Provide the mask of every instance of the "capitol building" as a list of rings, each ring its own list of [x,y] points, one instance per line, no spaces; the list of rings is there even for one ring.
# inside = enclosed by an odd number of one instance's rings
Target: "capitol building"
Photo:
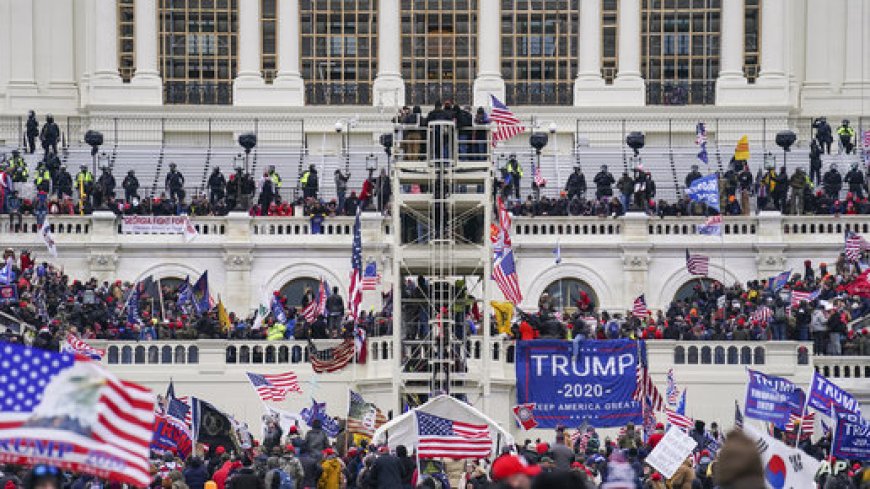
[[[362,294],[361,311],[390,310],[393,326],[387,334],[367,338],[367,361],[334,373],[315,374],[307,341],[200,340],[92,341],[108,351],[104,363],[116,374],[163,392],[170,378],[181,395],[202,396],[258,428],[263,409],[244,373],[296,372],[305,392],[274,406],[294,413],[316,399],[343,411],[349,387],[394,414],[437,391],[459,396],[521,438],[531,437],[515,424],[511,407],[517,404],[516,341],[495,331],[492,303],[507,300],[495,281],[491,227],[499,225],[496,179],[512,157],[525,170],[519,194],[559,199],[575,167],[584,173],[591,200],[594,176],[605,164],[616,178],[643,167],[658,186],[655,200],[673,203],[687,198],[685,178],[694,164],[705,174],[728,171],[736,143],[746,136],[751,175],[779,166],[808,169],[814,121],[824,115],[835,129],[847,118],[856,132],[857,151],[822,154],[822,174],[835,165],[844,174],[855,164],[866,171],[870,124],[870,0],[0,0],[0,154],[25,147],[27,111],[34,110],[40,124],[52,113],[60,129],[59,156],[70,172],[109,167],[119,182],[134,169],[144,197],[160,197],[171,162],[184,174],[186,195],[208,194],[208,176],[218,167],[229,177],[238,166],[258,178],[272,165],[281,177],[280,200],[298,203],[305,191],[299,181],[312,166],[320,174],[319,198],[337,199],[334,172],[350,173],[347,190],[359,193],[367,176],[384,173],[391,199],[360,213],[361,262],[376,265],[380,282]],[[509,225],[523,312],[534,314],[543,295],[559,310],[571,311],[583,294],[599,309],[626,315],[639,295],[654,314],[702,287],[741,284],[824,262],[834,268],[848,231],[870,238],[870,215],[805,215],[755,207],[723,218],[720,237],[697,233],[707,216],[657,216],[634,209],[623,215],[513,215]],[[294,216],[254,216],[242,209],[224,215],[190,217],[197,237],[130,230],[116,214],[100,208],[90,214],[50,216],[59,256],[48,256],[33,215],[19,228],[0,214],[0,248],[29,249],[78,280],[137,282],[147,277],[173,284],[208,273],[210,289],[228,309],[246,318],[280,291],[292,306],[302,306],[303,290],[324,281],[348,299],[355,216],[328,216],[315,223],[297,204]],[[870,357],[812,355],[812,341],[657,341],[648,342],[650,372],[661,390],[671,368],[692,395],[687,414],[730,427],[736,401],[744,403],[747,367],[807,385],[814,372],[824,373],[870,408]],[[461,139],[449,121],[414,130],[395,118],[403,106],[420,106],[424,115],[445,100],[491,113],[494,97],[516,115],[524,132],[493,146],[493,127],[475,127],[474,139]],[[455,319],[430,316],[424,329],[407,312],[424,301],[434,311],[453,311],[460,294],[483,312],[478,334],[454,335]],[[709,271],[704,277],[688,273],[687,253],[709,256]],[[432,285],[431,296],[410,298],[402,291],[422,276]],[[699,162],[698,123],[704,124],[707,164]],[[645,144],[635,150],[625,140],[634,131],[645,135]],[[790,130],[796,139],[785,152],[777,136]],[[92,147],[84,138],[88,130],[102,133],[102,143]],[[238,137],[256,134],[256,145],[246,153]],[[23,155],[33,173],[42,153]],[[338,345],[339,340],[321,340],[320,348]]]

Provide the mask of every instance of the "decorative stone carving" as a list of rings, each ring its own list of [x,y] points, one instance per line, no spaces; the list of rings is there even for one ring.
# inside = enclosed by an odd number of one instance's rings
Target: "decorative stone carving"
[[[119,259],[118,255],[114,253],[97,253],[89,255],[89,264],[92,271],[114,271],[116,270]]]
[[[253,258],[250,252],[240,252],[236,253],[228,252],[224,256],[224,262],[228,270],[241,271],[250,271],[253,263]]]
[[[644,271],[648,269],[649,262],[650,260],[648,255],[644,254],[624,254],[623,257],[623,262],[625,270],[638,271]]]

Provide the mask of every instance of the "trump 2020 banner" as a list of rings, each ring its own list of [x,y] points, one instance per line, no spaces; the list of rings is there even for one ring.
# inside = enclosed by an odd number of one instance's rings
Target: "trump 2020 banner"
[[[192,442],[190,432],[183,422],[171,416],[159,413],[155,413],[155,421],[152,440],[150,447],[153,450],[163,452],[171,452],[185,459],[189,456],[192,450]]]
[[[745,415],[751,418],[773,423],[776,426],[783,429],[789,421],[789,416],[793,413],[800,414],[803,409],[806,397],[803,391],[789,380],[780,377],[768,375],[754,370],[748,370],[749,378],[745,403]]]
[[[534,416],[539,428],[553,428],[557,426],[576,427],[587,421],[589,426],[600,427],[624,426],[627,422],[642,423],[641,404],[633,399],[639,356],[637,343],[631,340],[585,341],[579,343],[575,353],[573,342],[557,340],[518,341],[516,357],[517,404],[535,403]]]
[[[843,459],[866,461],[870,461],[870,423],[865,420],[858,414],[841,409],[835,406],[833,410],[836,423],[836,428],[832,442],[832,455],[838,458]]]
[[[832,406],[838,406],[847,411],[860,414],[860,406],[856,399],[850,394],[820,374],[814,372],[807,402],[809,406],[827,415],[831,412]]]
[[[148,458],[154,420],[155,397],[151,391],[139,385],[119,379],[96,363],[89,361],[77,361],[72,353],[59,353],[8,343],[0,343],[0,462],[18,465],[46,464],[77,472],[88,473],[111,481],[138,487],[147,487],[151,481],[150,467]]]

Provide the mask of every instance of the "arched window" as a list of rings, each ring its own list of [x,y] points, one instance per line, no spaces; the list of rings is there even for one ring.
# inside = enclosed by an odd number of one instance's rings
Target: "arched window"
[[[226,363],[231,364],[233,364],[237,362],[237,348],[234,346],[228,346],[226,352]]]
[[[711,364],[712,362],[712,352],[710,347],[706,346],[705,346],[701,348],[701,364]]]
[[[577,302],[581,297],[581,292],[585,292],[593,307],[599,306],[598,298],[593,288],[583,281],[573,278],[563,278],[553,282],[547,286],[543,293],[548,294],[553,305],[557,311],[573,312],[577,306]]]
[[[318,290],[320,282],[319,279],[305,277],[292,280],[284,285],[281,289],[281,294],[287,298],[286,307],[301,307],[302,305],[304,295],[306,290],[310,290],[313,294]]]
[[[239,350],[239,363],[250,363],[250,348],[247,346],[242,346]]]
[[[177,346],[175,349],[175,354],[174,363],[179,364],[184,364],[186,360],[186,354],[185,350],[183,346]]]
[[[738,364],[738,351],[736,347],[730,346],[727,351],[727,363],[730,365],[734,365]]]
[[[752,351],[750,347],[745,346],[740,349],[740,363],[743,365],[747,365],[751,364],[752,360]]]
[[[715,280],[706,278],[699,278],[690,280],[682,285],[675,294],[673,300],[676,301],[682,301],[691,300],[696,293],[696,291],[704,290],[708,290],[715,285],[719,284],[719,282]]]
[[[110,364],[115,364],[119,363],[119,351],[117,346],[109,346],[107,353],[107,362]]]
[[[716,346],[714,352],[714,363],[719,365],[725,364],[725,349],[721,346]]]
[[[197,364],[198,362],[198,347],[196,346],[190,346],[188,349],[188,359],[187,363],[192,364]]]
[[[161,348],[161,358],[160,363],[165,364],[171,364],[173,359],[173,355],[172,346],[166,345]]]
[[[697,364],[698,362],[698,348],[695,346],[691,346],[689,347],[688,348],[688,358],[687,363],[690,364]]]
[[[148,349],[148,364],[154,364],[159,363],[159,350],[157,346],[150,346]]]
[[[674,364],[685,364],[685,348],[681,346],[677,346],[674,351]]]
[[[286,346],[281,346],[278,350],[278,362],[281,363],[288,363],[289,361],[289,348]]]
[[[144,346],[137,346],[135,349],[135,354],[134,363],[139,364],[144,364],[146,356],[146,351]]]
[[[765,349],[760,346],[754,348],[754,359],[753,363],[756,365],[765,365]]]
[[[124,346],[121,350],[121,364],[132,364],[133,351],[130,346]]]

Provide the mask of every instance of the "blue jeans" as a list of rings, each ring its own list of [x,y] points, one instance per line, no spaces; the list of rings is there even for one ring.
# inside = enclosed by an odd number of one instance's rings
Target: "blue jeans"
[[[778,321],[772,321],[770,325],[772,338],[774,340],[784,340],[786,335],[785,334],[785,330],[786,326],[785,323]]]
[[[623,213],[628,212],[630,204],[630,194],[619,193],[619,200],[621,204],[623,211]]]
[[[580,345],[586,339],[585,335],[579,334],[572,339],[572,358],[576,360],[578,358]]]

